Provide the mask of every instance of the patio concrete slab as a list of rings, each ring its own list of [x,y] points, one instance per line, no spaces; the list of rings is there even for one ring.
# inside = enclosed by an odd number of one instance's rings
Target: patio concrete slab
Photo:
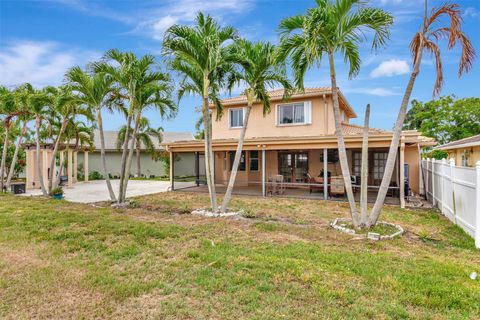
[[[72,188],[64,187],[64,196],[67,201],[81,203],[91,203],[111,200],[110,199],[105,180],[98,180],[85,183],[83,182],[78,182]],[[128,184],[127,193],[127,198],[132,197],[169,191],[170,183],[167,181],[134,180],[130,180]],[[27,193],[21,195],[23,196],[37,196],[42,194],[40,190],[27,190]],[[192,186],[194,182],[175,182],[175,186],[182,187]],[[119,180],[112,180],[112,187],[117,195],[119,185]]]

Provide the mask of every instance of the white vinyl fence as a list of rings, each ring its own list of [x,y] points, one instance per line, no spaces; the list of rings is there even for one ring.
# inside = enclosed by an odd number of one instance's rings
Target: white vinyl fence
[[[476,247],[480,249],[480,161],[476,163],[476,167],[456,167],[453,159],[439,161],[434,159],[422,160],[422,168],[425,190],[428,200],[453,222],[461,227],[465,232],[474,237]]]

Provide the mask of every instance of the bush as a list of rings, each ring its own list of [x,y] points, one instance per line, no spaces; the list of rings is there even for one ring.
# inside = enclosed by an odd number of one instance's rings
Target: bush
[[[57,188],[53,188],[51,191],[50,195],[63,195],[64,193],[64,192],[62,187],[55,187]]]
[[[438,160],[447,159],[449,154],[446,151],[442,150],[433,150],[425,154],[424,155],[425,158],[432,158]]]
[[[92,171],[89,175],[89,180],[103,180],[104,178],[102,174],[97,171]]]

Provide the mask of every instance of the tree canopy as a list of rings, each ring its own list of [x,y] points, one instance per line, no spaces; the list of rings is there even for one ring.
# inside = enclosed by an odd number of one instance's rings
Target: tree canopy
[[[411,108],[407,114],[403,129],[408,130],[416,129],[426,136],[434,138],[438,143],[442,144],[480,134],[480,98],[464,98],[460,99],[452,95],[447,96],[443,96],[437,99],[426,102],[422,102],[417,100],[412,100]]]

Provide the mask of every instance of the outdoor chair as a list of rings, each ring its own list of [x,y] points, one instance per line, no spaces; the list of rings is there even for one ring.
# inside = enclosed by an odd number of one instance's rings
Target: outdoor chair
[[[308,173],[306,174],[307,178],[307,182],[308,180],[310,194],[315,191],[323,192],[324,189],[323,178],[319,178],[317,179],[313,177]]]
[[[273,175],[268,178],[268,183],[267,194],[269,193],[273,195],[277,194],[282,196],[285,192],[285,188],[284,179],[283,175]]]

